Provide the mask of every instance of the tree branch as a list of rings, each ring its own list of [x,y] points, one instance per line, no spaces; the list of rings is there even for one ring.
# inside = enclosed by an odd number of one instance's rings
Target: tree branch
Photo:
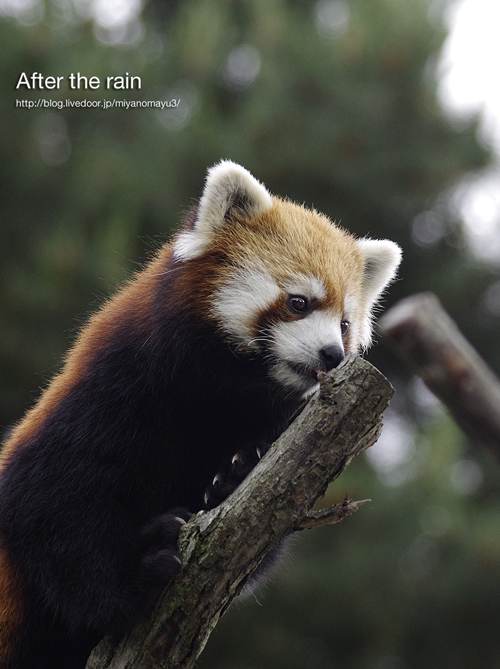
[[[201,512],[183,528],[181,539],[183,568],[161,597],[150,619],[140,624],[118,642],[108,637],[94,650],[86,669],[190,669],[201,652],[212,629],[270,548],[298,529],[319,525],[337,514],[337,521],[364,503],[347,501],[325,513],[323,518],[310,511],[317,499],[323,495],[329,483],[339,475],[353,458],[376,441],[381,431],[381,416],[394,392],[387,380],[368,363],[360,359],[352,359],[333,374],[321,379],[321,389],[233,494],[222,504],[209,512]]]
[[[400,301],[379,320],[379,331],[393,344],[400,355],[423,380],[429,388],[447,407],[456,421],[469,436],[482,440],[500,459],[500,382],[461,333],[433,294],[425,293],[415,295]]]

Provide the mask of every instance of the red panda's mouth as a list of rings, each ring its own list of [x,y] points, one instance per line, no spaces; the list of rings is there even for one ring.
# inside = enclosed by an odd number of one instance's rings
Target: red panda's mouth
[[[316,384],[318,381],[318,375],[322,370],[318,368],[308,367],[310,366],[291,363],[289,363],[290,367],[297,373],[302,376],[312,379]]]

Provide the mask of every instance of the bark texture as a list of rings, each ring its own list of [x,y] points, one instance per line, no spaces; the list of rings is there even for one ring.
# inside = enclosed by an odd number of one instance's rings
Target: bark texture
[[[183,568],[161,597],[149,620],[143,622],[118,642],[108,637],[94,650],[86,669],[190,669],[194,664],[216,623],[270,548],[295,531],[338,521],[356,510],[362,503],[348,500],[325,511],[311,513],[311,508],[327,487],[345,468],[350,460],[375,442],[381,432],[382,414],[394,392],[387,379],[368,363],[358,358],[351,360],[330,376],[324,375],[320,390],[239,487],[224,503],[209,512],[201,512],[183,528],[181,539]]]
[[[446,406],[458,424],[472,439],[481,439],[500,459],[500,382],[483,360],[461,333],[455,323],[444,310],[434,294],[425,293],[415,295],[400,301],[379,320],[379,331],[391,342],[402,357],[423,380],[429,388]]]

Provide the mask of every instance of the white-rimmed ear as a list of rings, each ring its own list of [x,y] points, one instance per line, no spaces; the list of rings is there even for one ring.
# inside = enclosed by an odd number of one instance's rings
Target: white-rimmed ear
[[[364,264],[363,275],[363,291],[367,306],[371,307],[377,300],[388,285],[394,279],[402,257],[402,252],[399,246],[395,243],[389,240],[360,239],[357,242],[363,257]]]
[[[266,188],[243,167],[231,161],[222,161],[208,170],[205,186],[200,202],[196,221],[192,230],[182,233],[177,239],[174,249],[175,256],[182,259],[189,259],[194,258],[202,254],[210,244],[217,229],[226,224],[230,220],[232,215],[251,218],[271,208],[272,204],[272,198]]]

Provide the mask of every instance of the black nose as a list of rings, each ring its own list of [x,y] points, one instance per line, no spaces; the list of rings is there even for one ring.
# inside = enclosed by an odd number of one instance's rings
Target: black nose
[[[344,354],[343,349],[336,345],[331,345],[323,348],[319,351],[320,358],[325,366],[327,371],[337,367],[344,359]]]

